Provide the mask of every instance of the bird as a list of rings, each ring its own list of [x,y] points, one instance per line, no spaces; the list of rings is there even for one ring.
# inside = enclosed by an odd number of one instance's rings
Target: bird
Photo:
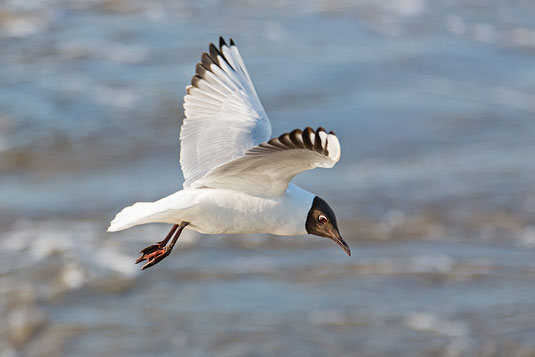
[[[141,250],[136,264],[145,261],[141,271],[157,264],[170,254],[184,228],[204,234],[240,234],[259,233],[290,236],[311,234],[333,240],[351,257],[351,250],[340,234],[334,210],[322,198],[290,182],[298,173],[318,167],[331,168],[340,160],[341,150],[339,140],[333,131],[328,132],[321,127],[315,130],[309,127],[297,129],[271,139],[272,130],[270,121],[259,99],[250,76],[234,41],[230,38],[228,43],[220,36],[219,47],[210,42],[208,51],[203,53],[184,97],[184,118],[180,132],[180,164],[184,178],[183,189],[155,202],[138,202],[120,211],[111,222],[108,231],[115,232],[146,223],[163,223],[172,224],[172,228],[164,239]]]

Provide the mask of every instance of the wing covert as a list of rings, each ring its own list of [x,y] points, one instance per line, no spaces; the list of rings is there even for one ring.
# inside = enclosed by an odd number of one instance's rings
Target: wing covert
[[[290,181],[300,172],[318,167],[331,168],[340,160],[341,152],[339,141],[333,132],[327,133],[323,128],[319,128],[315,131],[308,127],[303,131],[298,129],[265,142],[246,151],[244,155],[209,171],[203,178],[194,183],[192,187],[205,187],[235,190],[258,196],[274,196],[284,194]]]

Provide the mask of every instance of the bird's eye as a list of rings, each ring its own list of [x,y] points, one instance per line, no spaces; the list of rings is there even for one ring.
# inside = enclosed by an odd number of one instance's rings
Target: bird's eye
[[[324,215],[320,215],[318,218],[318,220],[322,223],[326,223],[328,220],[326,216]]]

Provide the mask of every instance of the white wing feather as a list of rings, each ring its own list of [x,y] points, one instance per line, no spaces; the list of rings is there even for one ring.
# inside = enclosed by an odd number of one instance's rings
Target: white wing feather
[[[339,141],[333,132],[327,133],[321,128],[315,131],[307,127],[304,131],[297,129],[250,149],[242,156],[211,170],[201,179],[192,184],[192,187],[205,187],[235,190],[258,196],[274,196],[281,195],[286,191],[291,180],[300,172],[318,167],[331,168],[340,159],[341,153]]]
[[[181,142],[180,164],[185,178],[184,188],[189,187],[192,183],[201,178],[210,170],[235,158],[243,155],[246,150],[267,140],[271,137],[271,125],[263,107],[257,95],[252,82],[237,48],[231,39],[229,47],[221,37],[219,49],[210,43],[210,53],[202,53],[201,62],[197,64],[196,73],[192,80],[192,85],[187,87],[187,93],[184,99],[185,118],[181,130],[180,138]]]

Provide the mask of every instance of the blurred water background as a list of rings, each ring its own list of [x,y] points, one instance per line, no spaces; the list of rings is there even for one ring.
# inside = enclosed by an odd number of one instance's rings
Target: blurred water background
[[[0,356],[535,356],[535,5],[532,1],[432,0],[290,1],[2,0],[0,8]],[[148,225],[113,234],[104,232],[116,212],[136,201],[155,200],[179,189],[183,180],[178,165],[178,130],[182,115],[182,96],[201,54],[220,34],[236,40],[277,134],[298,128],[323,126],[338,133],[343,149],[342,160],[334,169],[309,171],[296,178],[296,183],[328,200],[339,216],[342,234],[353,250],[351,259],[330,241],[312,237],[238,236],[202,236],[186,231],[170,258],[143,273],[133,264],[141,248],[164,237],[170,226]]]

